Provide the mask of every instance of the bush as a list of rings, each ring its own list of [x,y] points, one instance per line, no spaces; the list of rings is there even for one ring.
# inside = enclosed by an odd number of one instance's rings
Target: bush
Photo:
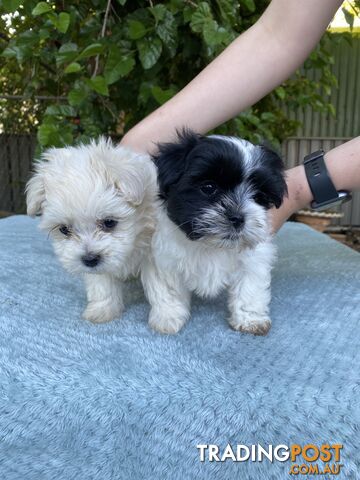
[[[7,132],[37,129],[38,140],[43,147],[60,146],[101,134],[119,136],[176,93],[235,38],[255,22],[268,4],[269,0],[221,0],[196,2],[192,0],[144,1],[116,0],[68,1],[44,2],[13,0],[1,0],[0,5],[0,39],[2,66],[0,70],[2,94],[26,96],[26,101],[3,100],[0,105],[3,127]],[[220,133],[236,134],[256,142],[265,138],[275,143],[294,133],[297,124],[286,118],[280,103],[285,102],[294,108],[311,104],[319,111],[332,111],[332,106],[325,97],[337,82],[331,72],[330,36],[326,35],[306,63],[305,68],[253,107],[219,129]],[[317,81],[310,81],[305,74],[309,68],[317,70]]]

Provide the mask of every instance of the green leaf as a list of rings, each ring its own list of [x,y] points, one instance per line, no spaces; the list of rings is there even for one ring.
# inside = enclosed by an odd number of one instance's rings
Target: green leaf
[[[239,12],[239,3],[232,0],[222,0],[217,2],[220,12],[222,19],[232,27],[236,27],[237,23],[241,23],[241,16]]]
[[[68,93],[68,100],[71,106],[77,106],[83,103],[84,101],[88,96],[88,92],[86,88],[84,88],[76,87]]]
[[[55,25],[58,31],[62,33],[66,33],[68,29],[70,22],[70,16],[69,14],[65,12],[61,12],[58,16],[57,18],[56,25]]]
[[[150,11],[154,17],[157,23],[162,20],[164,19],[166,12],[168,12],[167,8],[162,4],[158,4],[150,8]]]
[[[33,47],[39,43],[39,33],[34,31],[35,30],[27,30],[26,32],[20,33],[16,35],[16,43],[18,46],[22,46]]]
[[[163,42],[166,47],[170,50],[171,56],[175,56],[177,45],[177,27],[176,23],[175,18],[172,13],[166,10],[163,19],[156,27],[156,32],[157,34]]]
[[[226,44],[230,42],[232,38],[228,31],[224,28],[218,25],[218,23],[214,20],[210,20],[204,25],[203,32],[205,42],[210,46],[213,46],[221,44]]]
[[[56,56],[56,64],[59,66],[65,63],[70,62],[77,56],[78,50],[78,46],[74,43],[70,43],[70,42],[62,45],[58,51],[57,55]]]
[[[191,19],[194,12],[194,8],[191,6],[188,5],[183,8],[183,20],[186,24],[191,22]]]
[[[3,50],[1,54],[2,57],[8,58],[17,57],[17,54],[20,48],[15,45],[11,45],[11,44]]]
[[[349,25],[351,30],[353,29],[354,21],[354,14],[349,11],[344,7],[343,9],[342,7],[342,11],[344,15],[346,21]]]
[[[2,2],[2,6],[6,13],[11,13],[15,12],[18,8],[23,2],[22,0],[3,0]]]
[[[256,10],[256,6],[254,0],[241,0],[240,3],[240,4],[243,3],[250,12],[254,12]]]
[[[191,21],[190,24],[192,31],[199,33],[203,31],[203,27],[208,21],[213,19],[210,7],[208,3],[206,2],[201,2],[196,10],[191,17]]]
[[[158,86],[154,86],[151,88],[151,92],[156,101],[161,105],[165,103],[171,98],[175,95],[176,91],[172,88],[165,90]]]
[[[53,11],[51,4],[50,4],[46,2],[39,2],[32,11],[32,15],[35,16],[43,15],[44,14]]]
[[[71,144],[73,140],[72,133],[70,128],[63,125],[62,124],[61,129],[57,123],[51,123],[47,121],[45,116],[45,121],[39,128],[37,134],[37,138],[40,144],[46,147],[51,146],[60,147],[65,146]]]
[[[142,65],[145,70],[149,69],[155,65],[159,59],[161,55],[162,49],[162,43],[160,39],[152,37],[148,37],[137,42],[138,53],[139,51],[139,57]]]
[[[18,45],[11,43],[10,44],[7,48],[5,48],[4,50],[1,54],[2,57],[9,58],[16,58],[19,64],[21,64],[26,60],[32,56],[32,51],[31,47],[25,44],[16,46]]]
[[[129,38],[135,40],[139,39],[145,36],[146,32],[146,28],[142,22],[135,20],[129,20],[128,22],[129,34]]]
[[[48,29],[44,28],[41,28],[38,33],[40,40],[48,40],[46,39],[50,38],[51,34]]]
[[[137,101],[139,105],[145,106],[149,100],[152,96],[151,89],[152,91],[153,86],[152,82],[146,81],[140,84],[139,92],[138,96]]]
[[[89,58],[87,57],[95,56],[99,54],[103,51],[104,48],[102,44],[98,43],[93,43],[85,48],[80,54],[77,58],[78,59]]]
[[[328,110],[331,115],[331,116],[335,118],[336,116],[336,110],[334,105],[332,104],[328,104]]]
[[[279,86],[279,87],[275,89],[275,92],[278,97],[282,100],[284,100],[286,96],[286,92],[284,88],[281,86]]]
[[[117,0],[120,5],[123,6],[124,6],[127,0]]]
[[[260,123],[260,119],[255,115],[251,113],[247,113],[245,118],[252,124],[258,127]]]
[[[121,78],[129,74],[133,69],[136,63],[134,58],[130,55],[126,54],[122,54],[120,50],[116,47],[110,50],[108,58],[105,66],[104,73],[105,78],[108,85],[110,85],[116,82]]]
[[[109,92],[107,84],[105,78],[102,76],[97,76],[95,77],[90,79],[88,82],[91,88],[96,92],[104,96],[108,96]]]
[[[57,132],[57,127],[53,124],[42,124],[38,129],[37,134],[37,138],[40,144],[44,146],[48,146],[48,145],[52,144],[52,140],[55,140],[55,143],[58,139]]]
[[[276,117],[273,113],[269,112],[263,112],[261,115],[261,120],[263,120],[269,122],[274,122],[276,121]]]
[[[54,116],[59,116],[72,117],[76,116],[76,111],[74,107],[69,105],[51,105],[49,106],[48,106],[45,112],[45,115]]]
[[[79,72],[82,68],[80,64],[76,62],[72,62],[65,68],[64,73],[67,74]]]

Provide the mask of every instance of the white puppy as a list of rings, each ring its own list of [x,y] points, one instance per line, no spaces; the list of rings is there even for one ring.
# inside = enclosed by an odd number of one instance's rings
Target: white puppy
[[[272,206],[279,207],[286,192],[282,160],[269,149],[239,139],[219,136],[204,137],[185,130],[176,142],[159,146],[159,153],[154,159],[157,166],[161,202],[157,210],[157,225],[152,241],[152,257],[142,265],[142,281],[151,306],[149,322],[154,329],[166,333],[175,333],[180,330],[190,315],[190,300],[191,292],[207,297],[213,297],[226,287],[229,291],[230,324],[235,330],[260,335],[267,334],[271,324],[269,315],[271,268],[274,256],[267,211]]]
[[[98,141],[76,147],[52,148],[45,152],[35,167],[35,173],[28,183],[26,189],[28,214],[32,216],[41,215],[40,227],[50,233],[56,253],[65,269],[72,273],[83,275],[85,279],[88,303],[83,315],[85,319],[98,323],[109,321],[120,316],[123,310],[122,282],[129,277],[137,274],[143,258],[147,255],[151,236],[153,231],[153,207],[156,194],[156,169],[149,157],[137,154],[121,146],[114,146],[111,141],[102,138]]]

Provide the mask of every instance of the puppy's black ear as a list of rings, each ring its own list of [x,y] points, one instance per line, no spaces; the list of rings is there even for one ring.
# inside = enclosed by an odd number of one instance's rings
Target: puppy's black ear
[[[267,146],[262,145],[260,147],[260,159],[261,167],[256,169],[250,176],[252,182],[256,190],[256,194],[255,198],[258,203],[268,209],[274,206],[278,209],[281,205],[284,197],[288,194],[285,178],[284,164],[280,156],[273,150]]]
[[[158,144],[158,153],[152,157],[158,171],[158,179],[160,192],[160,196],[165,199],[167,198],[170,187],[178,182],[183,174],[186,170],[188,162],[188,156],[192,149],[199,143],[201,136],[188,129],[177,131],[177,142]]]

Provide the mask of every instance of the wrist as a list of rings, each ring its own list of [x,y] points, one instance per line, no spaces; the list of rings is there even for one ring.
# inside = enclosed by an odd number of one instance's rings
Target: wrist
[[[359,188],[360,178],[360,137],[358,137],[337,147],[327,152],[324,156],[324,161],[329,175],[337,191],[346,190],[351,191]],[[298,210],[306,207],[314,200],[303,165],[300,165],[287,171],[287,181],[289,193],[289,197],[288,202],[291,209],[291,213],[295,213]]]
[[[310,187],[308,183],[303,165],[300,165],[287,171],[288,198],[290,213],[290,215],[303,208],[307,207],[313,199],[313,196]]]
[[[303,165],[298,166],[286,171],[286,181],[288,190],[288,194],[284,199],[283,203],[279,209],[273,208],[270,213],[271,217],[272,231],[276,232],[288,218],[299,210],[306,207],[312,199],[311,191],[308,185]]]

